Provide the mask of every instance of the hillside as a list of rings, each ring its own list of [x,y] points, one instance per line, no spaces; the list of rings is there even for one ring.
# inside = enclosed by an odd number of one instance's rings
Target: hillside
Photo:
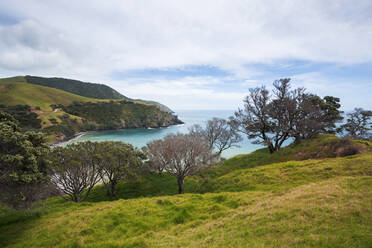
[[[21,213],[3,209],[0,215],[0,246],[5,247],[370,247],[372,242],[372,153],[368,153],[343,157],[298,161],[269,162],[268,164],[247,164],[243,167],[242,155],[226,161],[222,166],[234,163],[240,163],[240,169],[231,169],[230,172],[218,175],[213,170],[209,172],[216,182],[205,194],[191,193],[197,191],[197,175],[187,181],[186,195],[173,195],[176,191],[176,180],[166,175],[150,175],[132,184],[128,183],[120,185],[120,194],[123,199],[111,200],[104,197],[104,192],[98,186],[92,196],[87,202],[77,204],[59,199],[50,199],[25,215]],[[287,152],[298,153],[300,148],[291,147]],[[261,151],[261,159],[271,160],[270,154],[264,155]]]
[[[127,100],[149,104],[157,106],[160,110],[171,113],[173,112],[170,108],[158,102],[139,99],[131,99],[121,94],[107,85],[94,83],[84,82],[77,80],[61,78],[55,78],[57,77],[50,78],[31,76],[28,75],[24,77],[26,82],[33,84],[40,85],[63,90],[77,95],[91,98],[100,99],[122,99]]]
[[[31,84],[27,83],[24,77],[15,77],[17,78],[4,79],[0,79],[0,104],[11,106],[16,105],[22,105],[37,106],[44,110],[48,111],[53,109],[49,105],[55,104],[59,104],[66,105],[70,104],[74,102],[95,102],[100,100],[84,97],[77,95],[61,90],[48,87]]]
[[[32,83],[29,83],[30,77],[18,77],[0,79],[0,109],[12,114],[18,119],[25,129],[40,129],[47,133],[50,142],[60,141],[72,137],[77,133],[84,131],[127,128],[150,127],[163,127],[182,123],[176,116],[167,111],[163,111],[157,106],[136,101],[113,99],[100,99],[104,96],[119,97],[116,93],[111,95],[107,93],[114,90],[107,86],[88,84],[86,92],[98,98],[91,98],[71,93],[64,90]],[[74,80],[60,81],[56,79],[58,81],[51,81],[52,85],[62,86],[58,83],[65,83],[66,87],[76,82]],[[41,80],[39,84],[49,85],[49,81]],[[39,78],[31,77],[33,81]],[[77,82],[78,85],[86,83],[81,82]],[[32,126],[27,124],[32,122]]]
[[[108,86],[103,84],[99,84],[84,82],[76,80],[61,78],[52,77],[54,78],[48,78],[32,76],[28,75],[24,77],[26,81],[31,84],[35,84],[63,90],[77,95],[91,98],[102,99],[129,99],[127,98]]]

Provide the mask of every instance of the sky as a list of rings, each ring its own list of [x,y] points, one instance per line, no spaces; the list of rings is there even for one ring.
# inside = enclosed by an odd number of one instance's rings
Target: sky
[[[65,0],[1,0],[0,5],[0,77],[27,75],[70,78],[90,82],[107,84],[128,97],[159,101],[175,110],[188,109],[238,109],[250,88],[266,85],[269,89],[275,79],[291,77],[292,87],[305,87],[307,91],[322,96],[331,95],[341,98],[342,108],[348,110],[358,107],[372,110],[372,0],[305,0],[301,1],[273,0],[176,0],[81,0],[77,1]]]

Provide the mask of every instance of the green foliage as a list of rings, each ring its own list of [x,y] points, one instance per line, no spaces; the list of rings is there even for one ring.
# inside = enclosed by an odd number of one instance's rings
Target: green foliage
[[[84,131],[96,130],[96,125],[88,123],[88,121],[75,118],[71,118],[71,116],[67,114],[63,114],[65,115],[60,115],[55,118],[51,118],[55,124],[44,128],[46,132],[59,136],[63,135],[66,138],[72,138],[75,134],[79,132]]]
[[[31,111],[31,107],[27,105],[6,106],[0,104],[0,110],[12,115],[18,122],[21,129],[25,130],[32,129],[40,129],[41,127],[41,120],[37,118],[38,116],[37,114]]]
[[[98,124],[98,129],[110,129],[127,128],[150,127],[166,126],[179,123],[180,122],[176,117],[169,113],[163,112],[153,105],[140,104],[125,100],[123,101],[115,101],[95,103],[87,102],[89,103],[80,103],[76,102],[67,106],[60,106],[64,111],[70,114],[79,116]]]
[[[271,154],[278,151],[287,139],[294,138],[298,144],[303,139],[312,138],[318,134],[325,133],[336,133],[335,124],[342,119],[339,102],[339,98],[327,96],[323,99],[313,94],[306,93],[302,87],[291,91],[290,78],[285,78],[274,81],[272,95],[268,89],[264,86],[249,89],[249,95],[243,100],[244,104],[244,108],[235,112],[235,116],[232,120],[235,126],[239,128],[241,132],[245,133],[249,139],[254,139],[253,143],[267,146]]]
[[[1,196],[1,201],[14,207],[17,208],[29,206],[35,198],[33,189],[48,180],[47,173],[47,162],[44,156],[48,153],[49,148],[46,144],[43,134],[29,131],[24,133],[21,132],[18,126],[18,122],[11,116],[4,112],[0,112],[0,182],[1,188],[0,192]]]
[[[64,197],[66,200],[70,199],[76,202],[84,201],[89,194],[91,189],[98,183],[99,179],[100,161],[101,163],[100,148],[99,143],[87,141],[78,143],[69,144],[65,147],[55,147],[50,154],[49,158],[51,161],[51,182],[70,198]]]
[[[116,186],[120,180],[125,180],[129,178],[134,177],[143,171],[142,164],[142,159],[145,159],[145,155],[140,151],[136,148],[129,144],[118,142],[106,141],[95,144],[98,146],[98,150],[95,154],[96,157],[98,154],[100,167],[99,168],[99,173],[101,180],[104,184],[106,188],[108,196],[114,196],[116,192]]]
[[[256,190],[261,186],[261,190],[274,189],[278,186],[288,184],[287,177],[283,177],[284,182],[279,177],[272,177],[271,175],[281,174],[277,167],[270,169],[267,166],[262,170],[268,173],[254,172],[260,170],[261,166],[272,164],[284,166],[286,169],[293,168],[293,172],[297,173],[296,177],[301,178],[302,183],[307,183],[318,180],[309,174],[309,168],[318,169],[311,172],[312,175],[318,175],[319,179],[336,176],[344,170],[340,161],[349,161],[342,158],[333,160],[316,161],[308,159],[317,159],[332,158],[336,157],[335,151],[344,145],[344,140],[340,139],[333,135],[330,134],[326,135],[320,135],[313,139],[304,141],[300,145],[295,144],[285,147],[276,153],[270,154],[267,148],[258,150],[248,155],[239,155],[227,160],[220,164],[204,169],[194,176],[185,179],[185,192],[190,193],[220,192],[227,191],[247,191]],[[115,199],[127,199],[147,196],[168,195],[172,195],[176,194],[177,182],[170,174],[164,173],[160,174],[156,173],[149,173],[138,178],[117,184],[117,193]],[[90,201],[102,201],[107,200],[103,186],[97,186],[88,199]],[[362,156],[361,162],[355,165],[361,173],[369,173],[370,168],[362,161],[369,161],[370,154],[368,153]],[[354,144],[362,149],[369,149],[365,142],[355,141]],[[345,175],[350,172],[352,176],[353,170],[345,170]],[[319,165],[313,168],[313,164]],[[331,167],[333,170],[325,169]],[[239,179],[240,176],[247,176]],[[346,145],[350,145],[347,141]],[[297,162],[293,160],[301,160]]]
[[[28,75],[24,77],[28,83],[33,84],[45,86],[58,89],[78,95],[90,98],[103,99],[126,99],[126,97],[122,95],[113,89],[106,85],[102,84],[98,84],[83,82],[76,80],[60,78],[47,78],[31,76]]]
[[[372,111],[368,110],[364,110],[361,108],[355,108],[353,112],[347,114],[347,122],[343,125],[341,127],[346,133],[346,135],[355,139],[367,139],[372,137],[372,133],[370,132],[372,129],[372,121],[371,123],[372,115]]]

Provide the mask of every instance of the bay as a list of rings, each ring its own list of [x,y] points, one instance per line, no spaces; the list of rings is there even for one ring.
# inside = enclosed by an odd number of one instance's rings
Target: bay
[[[214,117],[223,118],[227,118],[233,115],[234,110],[180,110],[176,112],[179,117],[185,124],[172,126],[164,128],[146,128],[130,129],[114,130],[91,132],[85,134],[75,138],[63,144],[67,144],[72,142],[93,141],[120,141],[129,143],[141,149],[147,143],[152,140],[161,139],[168,134],[177,132],[186,133],[192,125],[197,124],[204,126],[208,120]],[[263,147],[262,146],[253,144],[243,135],[243,141],[239,143],[239,147],[233,147],[223,152],[222,157],[229,158],[239,154],[246,154]]]

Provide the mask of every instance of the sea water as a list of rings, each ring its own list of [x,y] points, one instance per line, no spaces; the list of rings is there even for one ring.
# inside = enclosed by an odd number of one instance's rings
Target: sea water
[[[115,130],[91,132],[88,133],[75,138],[66,143],[88,141],[121,141],[129,143],[139,148],[145,146],[150,141],[158,139],[161,139],[168,134],[177,132],[186,133],[192,125],[197,124],[204,126],[208,120],[214,117],[225,118],[225,119],[234,114],[234,110],[180,110],[175,112],[178,116],[185,124],[171,126],[164,128],[145,128],[129,129]],[[240,154],[246,154],[263,147],[263,146],[251,144],[251,140],[248,140],[243,133],[243,141],[239,143],[239,147],[233,147],[223,152],[222,157],[228,158]]]

